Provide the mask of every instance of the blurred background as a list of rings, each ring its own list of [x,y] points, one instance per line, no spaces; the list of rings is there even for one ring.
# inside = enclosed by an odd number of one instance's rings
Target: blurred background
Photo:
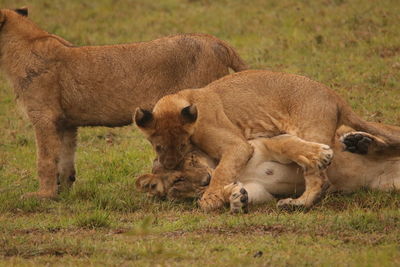
[[[349,264],[386,264],[399,263],[398,248],[400,226],[398,210],[400,197],[396,195],[361,193],[345,198],[331,198],[308,214],[280,215],[273,205],[253,210],[253,214],[243,218],[226,215],[209,216],[197,211],[195,203],[179,205],[151,200],[134,190],[134,177],[149,170],[154,156],[150,147],[133,126],[118,128],[85,128],[80,130],[77,158],[78,179],[73,191],[56,202],[45,202],[19,199],[20,194],[37,189],[34,135],[30,124],[19,115],[12,88],[2,75],[0,79],[0,256],[17,257],[15,262],[20,263],[27,257],[33,257],[33,263],[57,262],[52,256],[60,254],[74,259],[76,264],[84,262],[97,263],[152,259],[153,263],[212,264],[254,263],[252,256],[257,248],[268,254],[269,264],[291,265],[321,263],[337,265],[339,260]],[[1,8],[29,7],[29,18],[46,31],[60,36],[78,46],[112,44],[146,41],[177,33],[207,33],[229,42],[252,68],[281,71],[304,75],[328,85],[346,99],[356,111],[366,119],[400,125],[400,2],[396,0],[251,0],[98,0],[94,1],[62,0],[0,0]],[[134,231],[133,237],[118,237],[118,232]],[[25,230],[34,229],[34,235],[25,235]],[[79,243],[81,232],[85,237],[83,243]],[[179,231],[190,234],[180,236]],[[321,262],[320,252],[325,255]],[[93,233],[86,229],[97,229]]]

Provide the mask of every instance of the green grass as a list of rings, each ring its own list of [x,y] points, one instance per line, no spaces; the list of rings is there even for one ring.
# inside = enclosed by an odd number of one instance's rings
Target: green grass
[[[11,88],[2,75],[0,82],[0,266],[21,265],[97,266],[110,265],[168,265],[208,265],[231,266],[253,265],[264,266],[313,265],[400,266],[400,194],[360,191],[348,196],[337,195],[328,197],[311,212],[290,214],[277,211],[273,203],[252,208],[249,215],[231,215],[227,213],[204,214],[192,203],[175,203],[152,200],[135,191],[134,182],[137,175],[149,171],[154,155],[146,141],[132,126],[114,129],[104,128],[88,128],[80,130],[77,158],[78,179],[72,192],[62,195],[58,201],[19,200],[22,193],[37,189],[34,136],[31,125],[19,115]],[[150,40],[164,35],[186,32],[201,32],[213,34],[231,43],[252,67],[301,74],[328,85],[346,99],[358,113],[370,120],[400,125],[400,37],[399,33],[400,3],[396,0],[369,1],[355,0],[317,0],[313,1],[263,0],[204,0],[124,1],[100,0],[96,1],[0,0],[1,6],[14,8],[26,5],[30,8],[30,17],[41,27],[78,45],[89,44],[109,44]]]

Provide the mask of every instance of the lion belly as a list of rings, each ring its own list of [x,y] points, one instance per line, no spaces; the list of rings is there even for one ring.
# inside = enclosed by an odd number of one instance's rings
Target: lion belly
[[[284,164],[268,160],[256,149],[253,156],[248,163],[245,169],[241,174],[238,180],[244,184],[252,183],[257,184],[272,195],[287,195],[304,192],[304,178],[301,169],[295,164]]]

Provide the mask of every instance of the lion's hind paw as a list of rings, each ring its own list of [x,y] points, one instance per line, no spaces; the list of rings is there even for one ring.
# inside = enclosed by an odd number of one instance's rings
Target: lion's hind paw
[[[386,147],[386,143],[382,140],[368,133],[362,132],[351,132],[343,135],[340,139],[340,140],[344,145],[344,150],[352,153],[363,154],[368,154],[368,152],[372,145],[374,145],[377,147]]]

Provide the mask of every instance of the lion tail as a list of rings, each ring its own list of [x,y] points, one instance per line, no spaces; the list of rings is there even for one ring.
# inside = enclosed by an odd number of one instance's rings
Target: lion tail
[[[232,47],[227,43],[219,39],[216,40],[218,40],[217,44],[219,44],[217,46],[213,48],[218,57],[223,61],[226,66],[237,72],[250,69],[249,68],[249,67],[244,61],[233,47]]]

